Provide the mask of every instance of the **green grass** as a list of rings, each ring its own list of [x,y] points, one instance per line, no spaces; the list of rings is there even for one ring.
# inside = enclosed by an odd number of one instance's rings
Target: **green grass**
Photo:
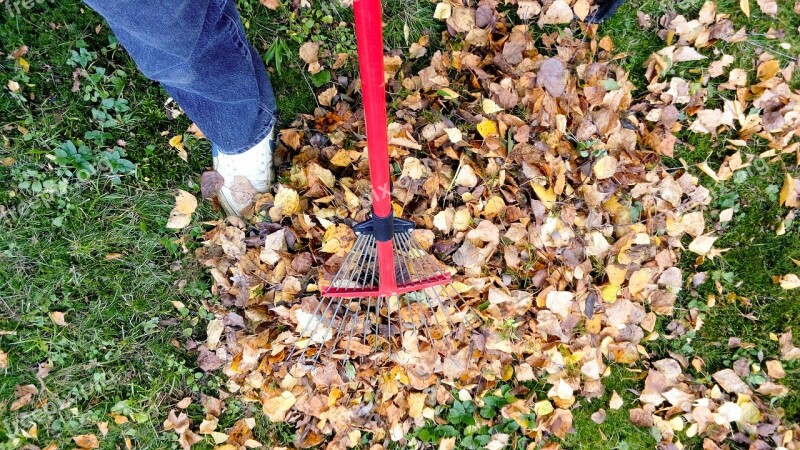
[[[640,388],[641,381],[637,378],[640,373],[630,371],[626,368],[617,366],[612,368],[612,374],[604,380],[605,392],[602,397],[590,401],[580,400],[581,404],[573,409],[573,426],[575,433],[569,435],[564,442],[564,448],[579,450],[587,450],[600,448],[611,449],[635,449],[654,448],[657,442],[648,430],[634,426],[630,421],[628,415],[628,409],[638,404],[638,398],[628,390]],[[623,407],[617,410],[610,409],[608,405],[613,392],[617,391],[624,401]],[[601,424],[595,423],[590,417],[600,409],[604,409],[606,413],[606,420]]]
[[[174,241],[180,234],[164,229],[175,187],[195,191],[198,175],[210,162],[207,142],[188,139],[189,164],[182,162],[167,143],[169,137],[184,133],[189,123],[185,116],[170,121],[163,106],[167,96],[156,84],[144,79],[97,15],[78,4],[36,4],[27,16],[0,19],[0,50],[7,55],[21,44],[29,47],[30,72],[24,75],[12,59],[0,58],[0,131],[0,158],[13,157],[17,162],[9,167],[0,165],[0,332],[0,350],[9,354],[9,368],[0,375],[0,448],[16,448],[24,444],[71,446],[71,435],[99,432],[96,425],[112,412],[128,415],[130,423],[112,428],[103,448],[121,445],[124,435],[132,439],[136,448],[177,448],[176,435],[160,431],[168,410],[182,397],[214,392],[223,382],[220,376],[204,374],[184,347],[188,339],[202,339],[208,314],[201,303],[209,299],[207,274],[192,260],[192,238],[200,234],[199,220],[215,216],[203,205],[187,239],[188,254]],[[695,268],[693,255],[685,255],[681,264],[686,275],[703,270],[720,281],[723,293],[716,292],[713,281],[680,297],[678,320],[687,308],[700,306],[713,293],[718,305],[704,312],[705,325],[699,332],[648,347],[655,357],[669,357],[668,350],[703,358],[709,373],[730,366],[741,356],[753,362],[777,356],[777,344],[768,337],[791,329],[800,337],[798,295],[774,285],[772,276],[800,271],[789,258],[800,259],[797,221],[784,236],[776,236],[774,229],[787,212],[774,195],[785,171],[798,175],[794,160],[787,160],[715,190],[719,195],[713,210],[736,207],[734,219],[721,233],[717,246],[732,248],[725,255]],[[348,10],[328,5],[289,16],[285,8],[273,13],[254,0],[239,1],[252,42],[264,55],[277,36],[290,36],[282,70],[269,67],[284,125],[300,113],[311,113],[316,106],[315,82],[296,55],[301,41],[321,39],[331,51],[354,53],[354,40]],[[575,432],[562,441],[563,448],[652,448],[656,442],[648,430],[632,426],[625,408],[614,412],[607,407],[611,391],[617,391],[630,407],[637,397],[630,391],[642,386],[636,372],[615,366],[603,398],[587,401],[573,411]],[[656,18],[668,9],[690,16],[703,5],[701,0],[686,0],[669,5],[654,0],[631,1],[599,29],[613,38],[617,50],[628,55],[622,62],[642,94],[645,85],[643,62],[665,44],[649,30],[638,28],[636,12],[640,10]],[[137,173],[121,176],[102,172],[81,183],[46,157],[67,141],[86,144],[94,158],[124,139],[126,157],[137,165]],[[444,25],[432,19],[433,3],[415,0],[386,2],[386,40],[392,48],[404,48],[428,32],[434,49]],[[291,426],[268,424],[255,407],[231,399],[220,421],[221,429],[250,414],[258,419],[257,440],[286,446],[294,435]],[[800,45],[798,33],[789,33],[781,42],[756,35],[747,43],[719,47],[755,76],[754,62],[763,47],[772,50],[784,63],[788,59],[778,43],[789,42],[794,52]],[[720,0],[718,11],[730,13],[736,25],[764,31],[771,27],[793,31],[798,26],[790,5],[782,5],[777,21],[762,15],[754,1],[752,19],[745,19],[735,0]],[[683,133],[676,155],[691,164],[708,159],[714,168],[728,153],[723,140]],[[81,91],[72,93],[71,50],[94,53],[86,70],[107,69],[93,86],[83,77]],[[786,364],[791,395],[776,402],[794,422],[800,419],[800,377],[798,364]],[[53,196],[18,188],[28,170],[41,179],[68,180],[63,193]],[[107,110],[119,123],[103,127],[90,110],[103,111],[100,98],[126,99],[131,111]],[[17,384],[34,384],[40,391],[34,403],[15,412],[8,412]],[[5,443],[35,422],[39,425],[39,439]],[[678,65],[672,74],[696,80],[701,64]],[[10,78],[20,83],[27,102],[12,97],[5,88]],[[728,349],[728,335],[754,345],[753,349]],[[66,312],[67,327],[57,326],[48,315],[54,311]],[[601,407],[607,410],[606,422],[598,426],[589,417]],[[355,76],[355,57],[335,75]],[[188,410],[197,425],[203,416],[197,401]],[[39,364],[52,365],[47,377],[37,379]],[[730,292],[750,300],[726,302]],[[98,131],[110,134],[101,140],[85,133]],[[178,311],[171,302],[182,301],[187,307]],[[757,145],[747,151],[757,153],[766,149]]]

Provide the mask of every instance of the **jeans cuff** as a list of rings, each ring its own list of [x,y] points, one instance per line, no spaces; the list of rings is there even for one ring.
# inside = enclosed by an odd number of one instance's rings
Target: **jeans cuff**
[[[229,150],[220,148],[216,145],[212,145],[212,155],[216,157],[216,151],[229,155],[235,155],[244,153],[254,147],[268,137],[277,123],[277,117],[275,113],[264,109],[264,113],[267,117],[267,121],[260,131],[256,138],[252,142],[245,146]]]

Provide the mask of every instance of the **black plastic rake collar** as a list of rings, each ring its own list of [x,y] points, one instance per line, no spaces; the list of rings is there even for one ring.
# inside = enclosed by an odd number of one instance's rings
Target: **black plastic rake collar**
[[[364,235],[370,235],[380,242],[386,242],[392,240],[396,233],[408,233],[416,228],[414,221],[397,218],[392,214],[386,217],[380,217],[373,214],[373,217],[354,226],[353,230],[357,236]]]

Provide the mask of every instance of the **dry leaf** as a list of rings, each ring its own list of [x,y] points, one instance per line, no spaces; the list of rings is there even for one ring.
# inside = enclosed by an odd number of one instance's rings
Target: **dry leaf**
[[[177,150],[178,156],[183,160],[188,162],[188,155],[184,147],[183,140],[183,135],[176,135],[169,140],[169,145]]]
[[[217,194],[224,184],[224,178],[215,170],[207,171],[202,173],[200,184],[202,199],[208,199]]]
[[[167,222],[166,227],[172,229],[181,229],[191,224],[192,216],[197,207],[197,200],[193,195],[183,190],[178,190],[175,201],[175,206],[171,212]]]
[[[800,277],[795,274],[785,274],[780,279],[780,284],[781,288],[788,290],[800,288]]]
[[[274,10],[278,9],[281,5],[279,1],[280,0],[259,0],[260,3],[266,7],[272,10]]]
[[[68,324],[65,319],[65,312],[54,311],[50,312],[50,316],[53,321],[56,325],[61,326],[63,327],[68,325]]]
[[[95,434],[87,434],[85,435],[79,435],[72,438],[75,443],[79,448],[84,449],[94,449],[99,448],[99,441]]]

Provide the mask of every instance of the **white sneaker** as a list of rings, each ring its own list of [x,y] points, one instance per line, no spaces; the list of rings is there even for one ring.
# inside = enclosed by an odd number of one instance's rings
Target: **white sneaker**
[[[232,155],[225,154],[213,149],[213,167],[224,179],[223,187],[219,190],[217,197],[222,207],[229,216],[241,216],[253,202],[257,194],[266,192],[270,189],[274,177],[273,160],[274,138],[274,127],[269,135],[262,141],[243,153]]]

